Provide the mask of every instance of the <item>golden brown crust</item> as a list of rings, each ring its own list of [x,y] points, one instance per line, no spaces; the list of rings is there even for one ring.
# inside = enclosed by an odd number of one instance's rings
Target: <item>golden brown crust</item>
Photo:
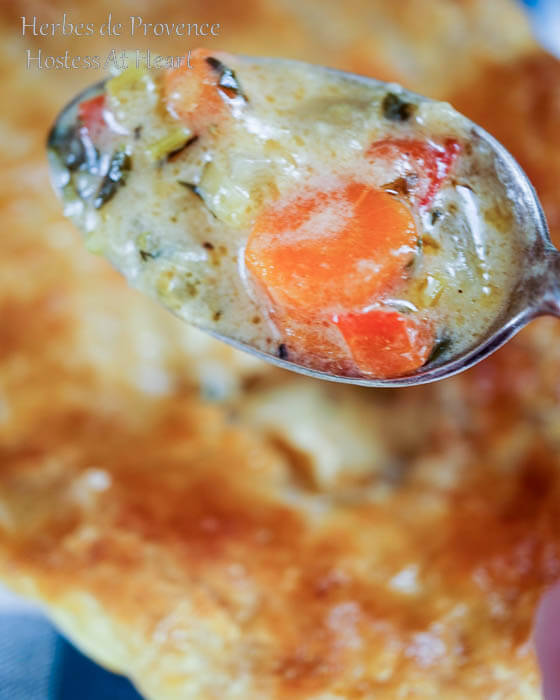
[[[0,271],[0,576],[12,587],[43,602],[59,625],[100,662],[130,675],[149,698],[305,699],[425,697],[464,698],[538,698],[538,674],[530,640],[532,613],[541,590],[560,574],[558,355],[553,350],[559,339],[555,321],[539,320],[496,355],[465,375],[431,387],[378,393],[316,383],[264,367],[193,332],[131,290],[103,262],[84,251],[77,233],[62,219],[48,185],[43,150],[45,124],[85,77],[24,74],[12,39],[19,8],[11,6],[1,67],[10,107],[4,120],[1,199],[3,230]],[[356,34],[361,4],[343,32],[333,5],[322,29],[346,36],[333,56],[315,33],[311,3],[305,24],[299,4],[252,2],[238,24],[229,16],[223,49],[284,54],[292,36],[295,56],[348,68],[383,66],[389,41],[404,60],[391,68],[412,87],[448,97],[509,145],[533,178],[550,213],[554,236],[560,241],[554,193],[558,179],[560,103],[551,96],[560,75],[560,64],[531,47],[526,27],[506,3],[409,0],[404,6],[411,17],[422,6],[435,19],[419,32],[399,3],[369,3],[377,28],[370,46]],[[497,12],[512,27],[490,57],[483,52],[487,42],[466,35],[456,73],[443,65],[451,50],[431,40],[462,18],[481,30]],[[209,13],[221,18],[227,4],[214,3]],[[277,34],[265,33],[273,17],[281,20]],[[493,99],[497,94],[508,115],[502,119]],[[183,4],[169,18],[190,15]],[[406,50],[420,57],[407,68]],[[199,387],[216,400],[200,398]]]

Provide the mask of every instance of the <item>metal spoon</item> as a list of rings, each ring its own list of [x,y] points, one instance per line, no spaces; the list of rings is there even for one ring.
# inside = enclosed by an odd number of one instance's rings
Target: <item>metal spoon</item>
[[[206,328],[201,328],[214,337],[277,366],[315,378],[370,387],[399,387],[419,385],[449,377],[471,367],[492,353],[505,343],[531,320],[542,315],[560,316],[560,253],[551,243],[545,217],[535,191],[526,175],[510,153],[495,139],[477,124],[470,122],[474,136],[489,147],[494,156],[496,172],[500,173],[500,180],[506,188],[518,222],[527,237],[523,259],[519,261],[519,279],[500,318],[476,346],[447,361],[428,364],[410,375],[387,379],[372,379],[336,375],[312,369],[257,349],[249,345]],[[82,92],[63,109],[49,135],[48,145],[53,185],[59,196],[65,184],[65,172],[60,167],[60,152],[56,152],[58,136],[76,123],[77,104],[103,92],[105,80]],[[385,85],[382,81],[326,69],[331,73],[377,87]],[[429,99],[408,92],[417,99]],[[75,154],[68,153],[67,158],[71,161]]]

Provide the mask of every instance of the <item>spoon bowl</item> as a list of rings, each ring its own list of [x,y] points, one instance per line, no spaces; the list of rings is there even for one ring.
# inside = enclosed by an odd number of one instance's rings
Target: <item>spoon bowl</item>
[[[363,386],[387,388],[419,385],[450,377],[478,363],[504,344],[533,318],[548,314],[560,316],[560,254],[551,243],[546,220],[536,193],[525,173],[510,153],[494,138],[478,125],[470,121],[470,131],[472,138],[485,145],[493,156],[495,170],[508,195],[517,226],[524,234],[523,259],[519,261],[518,280],[501,315],[476,345],[446,361],[430,363],[409,375],[391,378],[373,378],[339,375],[311,368],[267,352],[199,324],[193,323],[214,337],[276,366],[303,374],[314,378]],[[88,88],[69,103],[59,115],[49,135],[48,148],[52,182],[56,191],[61,196],[68,179],[68,171],[74,160],[88,157],[88,153],[64,152],[60,145],[69,141],[63,136],[76,127],[78,106],[84,100],[103,94],[106,80]],[[341,72],[333,69],[323,69],[333,75],[360,81],[370,86],[391,88],[391,85],[369,78]],[[428,98],[404,91],[417,99],[432,102]],[[257,59],[265,65],[276,59]]]

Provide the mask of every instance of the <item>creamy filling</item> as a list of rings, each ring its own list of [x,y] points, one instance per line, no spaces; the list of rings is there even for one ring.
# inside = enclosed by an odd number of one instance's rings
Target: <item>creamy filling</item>
[[[245,253],[248,237],[263,209],[296,197],[310,185],[327,193],[340,182],[351,181],[389,194],[409,208],[416,226],[417,243],[399,277],[357,311],[364,312],[379,307],[429,324],[434,338],[428,362],[438,362],[465,352],[487,334],[501,316],[516,279],[519,236],[511,202],[495,170],[492,152],[471,132],[469,123],[448,105],[412,96],[400,88],[354,78],[318,67],[286,61],[253,60],[219,54],[219,65],[227,67],[220,79],[231,84],[216,88],[225,110],[202,127],[174,112],[162,73],[130,71],[114,78],[105,89],[99,127],[87,126],[87,115],[78,120],[78,127],[51,134],[51,147],[67,212],[84,231],[89,249],[106,256],[136,287],[156,298],[186,321],[304,365],[341,374],[369,374],[357,365],[335,325],[321,324],[324,342],[298,348],[298,338],[312,322],[282,309],[282,322],[270,295],[246,268]],[[286,241],[322,244],[352,216],[348,203],[334,197],[302,224],[287,231]],[[377,270],[374,258],[360,260],[355,275],[376,277]],[[407,142],[427,143],[429,156],[407,154]]]

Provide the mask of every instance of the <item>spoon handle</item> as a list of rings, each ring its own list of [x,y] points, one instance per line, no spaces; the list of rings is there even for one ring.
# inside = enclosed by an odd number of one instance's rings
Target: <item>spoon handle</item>
[[[535,312],[535,316],[544,315],[552,315],[560,318],[560,251],[551,246],[546,249],[542,259],[544,267],[537,271],[537,275],[527,281],[528,301]]]

